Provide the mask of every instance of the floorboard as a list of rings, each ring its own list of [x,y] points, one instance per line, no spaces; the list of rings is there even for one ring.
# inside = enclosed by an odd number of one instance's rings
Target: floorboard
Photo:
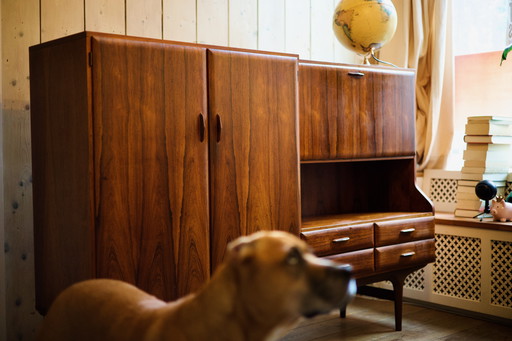
[[[366,297],[357,296],[347,309],[347,317],[342,320],[337,312],[302,321],[299,325],[288,333],[281,341],[323,341],[346,340],[372,340],[380,341],[403,340],[426,341],[434,340],[453,341],[473,340],[478,341],[512,341],[512,327],[501,324],[494,323],[405,303],[403,307],[403,330],[399,332],[394,330],[394,315],[393,302]]]

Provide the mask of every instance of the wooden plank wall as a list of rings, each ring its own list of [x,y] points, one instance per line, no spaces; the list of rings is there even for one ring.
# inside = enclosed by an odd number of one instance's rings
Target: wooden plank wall
[[[5,250],[0,260],[0,340],[32,340],[40,318],[34,310],[34,275],[32,213],[31,160],[28,46],[85,30],[222,45],[273,51],[299,53],[301,58],[328,61],[349,62],[359,62],[355,55],[339,46],[331,30],[331,16],[337,0],[108,0],[2,0],[0,9],[1,23],[0,31],[2,56],[0,68],[2,82],[1,89],[2,111],[0,136],[3,143],[3,163],[0,169],[0,190],[3,194],[1,217],[0,238]]]

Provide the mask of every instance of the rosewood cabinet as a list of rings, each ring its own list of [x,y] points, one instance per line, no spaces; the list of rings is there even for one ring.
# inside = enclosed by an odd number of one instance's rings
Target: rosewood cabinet
[[[30,47],[32,148],[33,152],[34,214],[37,308],[43,314],[59,292],[72,283],[89,278],[106,277],[125,280],[165,300],[174,299],[197,289],[209,278],[211,271],[222,260],[226,244],[235,237],[261,229],[281,229],[298,234],[300,226],[297,103],[297,57],[139,38],[86,32]]]
[[[396,329],[401,330],[401,307],[403,283],[407,275],[434,260],[434,221],[432,204],[415,186],[414,72],[410,70],[382,67],[360,66],[300,61],[299,85],[302,227],[300,236],[313,247],[317,254],[340,262],[352,264],[357,282],[361,292],[370,292],[364,285],[383,280],[390,280],[394,286]]]

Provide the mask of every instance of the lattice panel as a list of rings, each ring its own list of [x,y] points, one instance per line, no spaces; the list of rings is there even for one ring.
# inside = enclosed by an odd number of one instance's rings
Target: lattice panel
[[[437,178],[431,178],[430,185],[430,198],[433,202],[442,203],[456,203],[457,183],[457,179]]]
[[[425,272],[424,268],[421,269],[416,271],[408,275],[404,283],[404,287],[410,289],[419,291],[423,291],[425,288]]]
[[[436,260],[433,270],[433,291],[438,294],[474,301],[480,301],[481,295],[481,239],[459,236],[436,234]]]
[[[506,198],[512,191],[512,182],[506,182],[505,194],[504,195]]]
[[[491,240],[491,304],[493,305],[512,308],[512,242]]]

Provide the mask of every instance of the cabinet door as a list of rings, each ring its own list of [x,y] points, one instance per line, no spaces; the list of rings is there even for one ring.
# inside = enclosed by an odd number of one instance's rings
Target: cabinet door
[[[259,230],[286,230],[298,235],[300,219],[297,126],[297,59],[291,56],[271,55],[220,50],[208,50],[208,59],[211,156],[212,246],[212,261],[214,269],[222,260],[228,242],[241,235],[246,235]]]
[[[201,135],[200,116],[206,117],[206,54],[204,49],[137,40],[102,37],[94,37],[92,41],[92,57],[95,184],[96,253],[97,276],[121,279],[132,283],[163,299],[174,299],[198,288],[209,276],[208,159],[207,135]]]
[[[330,64],[300,62],[299,92],[300,104],[300,126],[301,160],[347,159],[356,158],[407,156],[415,156],[414,107],[414,72],[410,70],[378,67],[364,67]]]

